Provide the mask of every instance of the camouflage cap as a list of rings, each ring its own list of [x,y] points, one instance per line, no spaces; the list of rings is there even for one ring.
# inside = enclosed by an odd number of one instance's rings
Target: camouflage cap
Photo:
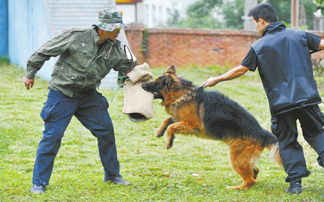
[[[127,28],[127,27],[124,23],[123,25],[122,16],[120,12],[119,12],[114,8],[109,8],[99,11],[98,18],[99,22],[96,24],[99,28],[109,32],[119,28]]]

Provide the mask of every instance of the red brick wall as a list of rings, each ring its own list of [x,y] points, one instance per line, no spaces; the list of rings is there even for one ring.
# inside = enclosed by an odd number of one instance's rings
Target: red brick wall
[[[194,65],[205,66],[209,65],[234,66],[239,65],[249,49],[249,46],[258,39],[256,32],[237,30],[206,30],[184,29],[150,29],[146,30],[139,28],[135,28],[133,29],[126,29],[128,40],[133,52],[141,62],[147,62],[151,67],[164,66],[168,66],[173,64],[179,67],[184,67]],[[314,55],[314,57],[324,59],[324,50],[312,55]],[[324,33],[315,33],[322,37],[324,40]],[[147,37],[143,37],[143,33],[147,33]],[[145,41],[147,45],[143,47]],[[142,51],[144,47],[147,51]]]

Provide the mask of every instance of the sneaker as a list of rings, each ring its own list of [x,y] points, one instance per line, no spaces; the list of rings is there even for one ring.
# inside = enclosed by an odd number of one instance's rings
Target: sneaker
[[[33,184],[32,188],[31,188],[30,192],[36,194],[44,193],[46,189],[45,186],[39,185],[40,186]]]
[[[289,188],[286,190],[284,191],[291,194],[299,194],[303,191],[302,190],[301,182],[293,182],[295,183],[291,183]]]
[[[106,180],[104,181],[109,181],[115,183],[116,184],[125,185],[129,185],[131,184],[123,179],[124,178],[118,177],[114,177]]]

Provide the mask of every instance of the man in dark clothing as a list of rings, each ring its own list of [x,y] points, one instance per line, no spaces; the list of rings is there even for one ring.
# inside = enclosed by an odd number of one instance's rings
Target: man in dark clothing
[[[307,169],[302,147],[297,140],[298,135],[296,122],[298,118],[301,125],[304,138],[318,154],[318,163],[324,168],[324,116],[318,105],[322,102],[318,92],[315,80],[314,80],[310,54],[310,51],[316,51],[320,49],[324,49],[324,40],[321,40],[318,36],[302,31],[287,30],[285,26],[281,23],[277,22],[277,16],[273,7],[269,4],[263,3],[250,10],[249,15],[252,19],[261,38],[252,45],[247,55],[241,64],[220,76],[210,78],[204,82],[204,87],[211,87],[222,81],[233,79],[245,74],[248,70],[255,71],[257,67],[268,99],[272,118],[272,131],[278,137],[279,143],[280,153],[287,176],[286,182],[290,182],[290,187],[285,191],[294,194],[298,194],[302,192],[301,182],[301,178],[309,175],[310,173]]]
[[[104,170],[105,177],[103,181],[110,181],[116,184],[129,185],[127,181],[123,180],[120,174],[119,163],[117,157],[113,125],[108,112],[108,103],[105,97],[96,91],[102,79],[113,69],[125,74],[131,70],[135,63],[128,59],[125,51],[121,48],[120,41],[116,40],[121,28],[127,27],[123,24],[121,14],[114,9],[106,9],[99,12],[99,22],[93,28],[83,29],[74,28],[67,31],[50,40],[38,49],[28,60],[26,73],[23,81],[27,89],[33,88],[35,74],[50,57],[59,56],[54,68],[49,85],[49,91],[47,100],[41,112],[41,116],[44,121],[45,129],[37,151],[33,174],[33,185],[31,191],[33,193],[43,193],[49,182],[53,167],[55,158],[59,150],[64,133],[73,115],[97,138],[100,157]]]

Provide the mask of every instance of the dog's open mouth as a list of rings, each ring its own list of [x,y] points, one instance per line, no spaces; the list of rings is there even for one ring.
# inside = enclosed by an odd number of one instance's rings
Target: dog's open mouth
[[[154,98],[155,99],[162,99],[163,101],[163,97],[162,94],[161,94],[157,92],[153,92]]]
[[[152,83],[146,83],[142,85],[142,88],[146,91],[153,94],[155,100],[156,99],[160,99],[164,100],[164,99],[161,93],[156,91],[155,89],[154,91],[154,86],[152,86]]]

